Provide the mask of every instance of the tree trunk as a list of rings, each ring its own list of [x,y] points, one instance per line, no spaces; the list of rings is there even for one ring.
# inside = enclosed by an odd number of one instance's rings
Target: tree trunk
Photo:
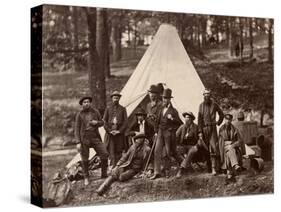
[[[202,47],[204,48],[206,45],[206,33],[207,35],[206,31],[207,25],[207,21],[204,17],[204,15],[201,20],[201,24],[202,28],[201,27],[202,42]]]
[[[273,47],[272,49],[273,43],[273,38],[272,34],[273,26],[273,19],[269,19],[269,23],[268,38],[268,61],[271,63],[273,63]]]
[[[74,41],[74,69],[77,73],[79,70],[79,63],[78,56],[79,42],[79,38],[78,31],[79,33],[78,24],[78,9],[77,7],[73,7],[73,25]]]
[[[261,112],[260,122],[260,126],[261,128],[265,126],[263,125],[264,115],[264,109],[262,109]]]
[[[110,25],[108,21],[108,13],[106,9],[104,12],[104,32],[105,30],[104,35],[104,66],[105,76],[108,78],[110,78],[111,75],[110,70],[110,59],[109,54],[110,56],[109,45],[110,41],[109,34],[109,25]]]
[[[200,35],[201,31],[200,18],[200,16],[195,18],[197,19],[196,23],[197,21],[197,45],[200,50],[201,46]]]
[[[114,16],[112,20],[111,38],[112,48],[112,58],[115,62],[120,60],[121,58],[121,37],[120,21],[118,16]]]
[[[134,50],[134,56],[136,56],[137,42],[137,22],[135,19],[134,26],[134,44],[133,46]]]
[[[249,18],[249,38],[250,42],[249,40],[250,48],[250,58],[253,58],[253,19],[251,18]]]
[[[244,47],[243,38],[243,27],[242,18],[239,18],[239,32],[240,30],[239,37],[240,52],[240,58],[242,62],[243,60],[243,51]]]
[[[231,17],[228,17],[228,25],[229,33],[228,38],[229,52],[229,56],[230,58],[234,56],[234,46],[235,44],[233,34],[233,21]]]
[[[91,95],[93,99],[93,103],[96,108],[102,112],[104,109],[106,104],[105,93],[105,87],[104,70],[102,69],[103,65],[100,58],[102,45],[103,42],[101,41],[104,30],[102,26],[103,18],[101,17],[101,13],[100,9],[92,8],[86,8],[87,13],[86,13],[88,25],[89,55],[89,84]]]

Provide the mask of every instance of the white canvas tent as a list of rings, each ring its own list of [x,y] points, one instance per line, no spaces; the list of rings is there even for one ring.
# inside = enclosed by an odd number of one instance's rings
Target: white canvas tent
[[[159,28],[151,44],[148,48],[131,76],[121,92],[122,96],[120,100],[120,104],[126,107],[128,115],[129,117],[134,110],[143,101],[147,94],[147,91],[152,84],[163,83],[165,87],[171,88],[173,97],[172,102],[173,106],[177,109],[180,114],[185,111],[192,111],[197,116],[199,105],[202,101],[202,93],[204,89],[204,86],[187,53],[174,26],[166,24],[162,24]],[[78,154],[68,165],[69,166],[81,159]],[[104,137],[104,130],[102,127],[101,132],[101,136]],[[90,156],[96,153],[91,149]]]

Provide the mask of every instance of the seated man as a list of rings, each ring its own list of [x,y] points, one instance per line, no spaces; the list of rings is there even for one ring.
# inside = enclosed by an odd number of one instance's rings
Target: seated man
[[[147,161],[149,153],[150,153],[150,148],[144,143],[146,136],[142,133],[135,136],[135,142],[121,158],[118,162],[116,166],[111,172],[111,174],[103,183],[98,189],[97,191],[98,195],[102,195],[109,186],[115,181],[126,181],[132,178],[141,171],[144,167]]]
[[[241,156],[242,158],[241,149],[241,138],[239,133],[237,129],[231,124],[233,117],[231,114],[226,114],[225,117],[225,124],[222,125],[219,131],[219,145],[220,157],[222,166],[221,167],[223,170],[227,170],[227,175],[226,182],[234,182],[235,180],[234,174],[240,171],[241,171],[241,166],[240,162],[242,161]]]
[[[138,108],[135,113],[136,118],[131,127],[129,128],[127,133],[125,133],[129,136],[135,136],[141,133],[145,134],[149,142],[148,146],[149,144],[150,148],[152,145],[154,133],[154,128],[146,119],[147,114],[146,113],[142,108]],[[131,143],[130,144],[131,146]]]
[[[195,117],[192,112],[185,112],[182,114],[185,120],[185,123],[181,125],[178,129],[176,133],[176,136],[178,144],[177,150],[181,155],[185,155],[182,162],[180,166],[180,168],[176,176],[178,178],[180,178],[186,169],[191,166],[191,162],[195,155],[200,151],[200,152],[204,151],[205,147],[207,151],[208,150],[206,144],[204,147],[204,143],[203,140],[198,138],[198,126],[193,122],[195,118]]]

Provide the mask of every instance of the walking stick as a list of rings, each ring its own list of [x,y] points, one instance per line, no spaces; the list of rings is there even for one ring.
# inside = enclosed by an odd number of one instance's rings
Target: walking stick
[[[154,136],[153,140],[153,144],[148,158],[143,172],[145,173],[148,167],[149,163],[151,159],[152,154],[153,154],[157,139],[157,136]]]

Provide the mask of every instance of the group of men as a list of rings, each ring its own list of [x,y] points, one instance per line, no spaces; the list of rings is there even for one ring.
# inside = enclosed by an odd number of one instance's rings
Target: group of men
[[[184,119],[183,123],[177,110],[171,103],[172,95],[172,90],[168,88],[164,89],[163,85],[160,83],[156,85],[151,85],[148,91],[149,99],[145,109],[138,108],[134,111],[135,119],[133,123],[129,124],[126,109],[118,103],[122,95],[116,91],[111,94],[112,104],[107,107],[102,118],[98,110],[92,107],[92,97],[82,97],[79,102],[83,109],[77,113],[75,125],[75,133],[77,144],[77,148],[81,155],[84,177],[84,184],[89,185],[89,173],[88,166],[89,148],[94,148],[97,154],[101,159],[101,178],[107,178],[98,189],[97,194],[102,195],[109,185],[116,180],[123,181],[130,179],[139,173],[143,172],[145,176],[152,180],[165,176],[169,177],[171,173],[171,167],[173,163],[178,167],[176,177],[179,178],[189,170],[193,161],[203,160],[207,162],[208,171],[215,175],[223,171],[227,174],[226,181],[230,182],[236,179],[234,177],[242,168],[242,151],[243,143],[239,131],[231,124],[233,117],[231,114],[224,114],[218,105],[211,97],[210,89],[203,92],[204,100],[199,106],[198,121],[198,125],[194,123],[195,115],[191,112],[186,111],[182,115]],[[99,133],[98,128],[103,126],[105,130],[104,143]],[[109,176],[107,172],[108,168],[108,161],[110,161],[111,169]],[[226,123],[222,125],[217,134],[217,127],[222,124],[224,118]]]

